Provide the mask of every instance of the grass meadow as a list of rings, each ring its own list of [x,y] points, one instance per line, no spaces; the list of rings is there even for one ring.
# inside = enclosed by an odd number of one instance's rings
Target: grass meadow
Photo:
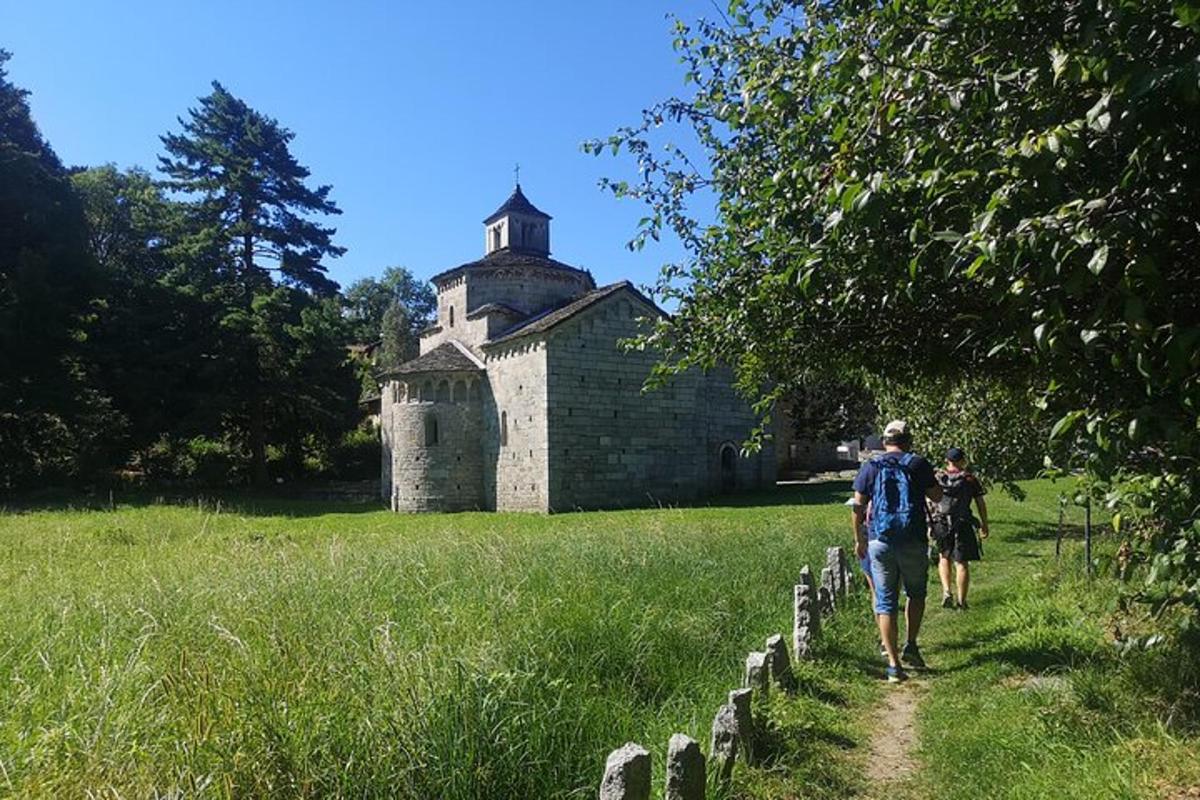
[[[630,739],[650,747],[660,770],[669,734],[684,731],[705,744],[715,709],[739,682],[743,657],[771,632],[790,632],[790,590],[803,563],[823,561],[824,546],[845,538],[844,485],[768,497],[772,505],[537,516],[513,514],[399,515],[364,507],[295,503],[117,505],[115,510],[39,510],[0,516],[0,676],[0,794],[43,797],[254,796],[390,796],[414,798],[548,798],[593,796],[608,751]]]
[[[114,510],[46,509],[0,513],[0,796],[72,798],[211,797],[594,798],[607,752],[633,739],[652,751],[658,793],[668,735],[685,732],[707,746],[712,714],[740,679],[745,654],[791,626],[791,590],[803,563],[820,564],[826,545],[847,542],[846,483],[792,488],[730,506],[537,516],[516,514],[398,515],[368,507],[296,502],[119,503]],[[1200,752],[1187,728],[1195,697],[1175,685],[1193,672],[1166,650],[1119,660],[1106,635],[1116,598],[1112,580],[1079,578],[1078,543],[1071,541],[1061,566],[1052,559],[1057,487],[1033,482],[1024,504],[992,495],[993,532],[969,613],[931,610],[923,638],[932,667],[918,712],[921,768],[913,780],[886,793],[896,797],[1157,797],[1163,786],[1191,786],[1186,764]],[[873,796],[862,771],[882,683],[865,596],[859,594],[822,635],[817,662],[800,665],[801,695],[772,702],[769,756],[760,769],[739,768],[731,796],[761,800]],[[1098,544],[1102,565],[1113,543]]]

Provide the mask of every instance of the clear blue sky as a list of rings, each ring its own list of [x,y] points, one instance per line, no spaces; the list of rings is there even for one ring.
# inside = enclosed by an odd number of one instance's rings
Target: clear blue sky
[[[652,282],[662,262],[679,256],[678,244],[665,243],[634,254],[624,248],[644,210],[632,201],[618,201],[596,188],[599,176],[634,178],[632,161],[581,154],[579,142],[636,121],[641,107],[686,89],[671,39],[669,11],[687,20],[717,14],[710,0],[452,2],[233,2],[0,0],[0,48],[11,50],[10,80],[31,92],[33,116],[60,157],[69,165],[157,166],[159,138],[216,81],[296,133],[293,150],[318,183],[329,183],[343,214],[333,220],[347,255],[330,263],[330,276],[344,285],[398,263],[422,278],[483,255],[483,220],[512,189],[514,164],[520,162],[522,187],[533,202],[552,216],[551,244],[555,257],[593,271],[598,282]]]

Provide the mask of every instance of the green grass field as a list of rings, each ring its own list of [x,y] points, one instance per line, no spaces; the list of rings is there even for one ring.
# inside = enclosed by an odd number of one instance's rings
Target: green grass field
[[[666,741],[672,732],[686,732],[707,747],[712,714],[739,680],[744,656],[773,632],[790,632],[791,588],[803,563],[820,564],[827,544],[847,542],[846,484],[784,490],[737,506],[540,516],[491,514],[401,516],[371,509],[300,503],[119,505],[114,511],[42,510],[0,515],[0,795],[28,797],[270,796],[274,797],[593,798],[608,751],[635,740],[652,750],[659,787]],[[1103,612],[1112,592],[1072,586],[1054,567],[1046,527],[1054,522],[1056,486],[1032,484],[1028,503],[993,498],[994,536],[980,574],[976,609],[956,619],[930,614],[926,650],[936,667],[922,714],[921,772],[912,796],[1153,796],[1150,768],[1196,752],[1194,741],[1155,724],[1150,690],[1127,698],[1120,682],[1134,680],[1105,648]],[[733,794],[745,798],[848,797],[870,792],[861,769],[880,683],[865,597],[858,596],[822,638],[819,662],[802,666],[800,695],[773,703],[770,757],[760,769],[739,769]],[[1075,781],[1091,763],[1108,769],[1090,792],[1038,794],[1061,768]],[[1070,700],[1025,690],[1022,675],[1066,673]],[[1095,730],[1095,716],[1136,711],[1136,720]],[[956,776],[966,762],[978,775],[964,793]],[[1166,780],[1184,786],[1190,775],[1177,768]]]

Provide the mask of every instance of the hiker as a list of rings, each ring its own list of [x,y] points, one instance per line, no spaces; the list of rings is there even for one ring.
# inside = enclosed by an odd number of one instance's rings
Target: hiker
[[[940,555],[938,569],[943,591],[942,607],[966,610],[970,575],[969,562],[980,560],[982,553],[980,540],[989,536],[987,509],[984,497],[986,491],[976,476],[969,471],[965,451],[958,447],[950,447],[946,454],[946,466],[935,474],[944,496],[934,509],[934,534]],[[956,599],[951,593],[951,560],[955,566]],[[978,521],[971,513],[971,501],[974,500],[979,513]]]
[[[928,461],[910,451],[911,434],[904,420],[894,420],[885,427],[883,438],[885,452],[863,464],[853,484],[855,505],[851,511],[856,538],[856,557],[869,557],[874,591],[876,620],[888,659],[886,675],[889,682],[898,683],[907,677],[900,663],[919,669],[926,667],[917,642],[925,607],[928,571],[926,507],[925,500],[941,501],[942,490]],[[906,597],[906,643],[902,652],[898,654],[897,637],[898,593],[902,580]],[[871,504],[871,519],[863,531],[867,504]]]

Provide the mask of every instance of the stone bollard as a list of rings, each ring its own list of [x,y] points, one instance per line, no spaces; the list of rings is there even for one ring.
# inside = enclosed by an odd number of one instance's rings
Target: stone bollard
[[[605,771],[599,793],[599,800],[649,800],[651,787],[651,761],[649,752],[639,745],[631,742],[614,751],[607,757]]]
[[[832,614],[835,610],[836,586],[833,570],[828,567],[824,567],[821,573],[821,582],[818,592],[818,599],[822,614],[827,615]]]
[[[811,658],[813,641],[819,633],[820,616],[815,595],[809,586],[801,584],[794,587],[794,613],[793,646],[796,660]]]
[[[846,575],[846,560],[844,551],[842,547],[828,547],[826,553],[826,567],[831,571],[833,579],[830,592],[836,597],[844,596],[846,589],[845,583]]]
[[[706,770],[705,759],[697,742],[685,735],[677,733],[669,739],[666,766],[666,783],[664,796],[665,800],[704,800],[706,788]]]
[[[734,720],[735,734],[738,744],[738,751],[747,763],[754,763],[756,732],[753,718],[752,705],[753,689],[744,688],[731,691],[728,696],[728,704],[734,708]]]
[[[810,566],[806,565],[800,570],[800,585],[804,585],[808,587],[813,594],[814,598],[816,588]]]
[[[787,693],[793,693],[797,687],[796,679],[792,669],[788,651],[784,638],[781,634],[775,634],[767,639],[765,645],[766,658],[771,681],[781,690]]]
[[[739,738],[737,720],[737,710],[733,704],[723,704],[718,710],[713,722],[710,749],[710,758],[719,781],[725,784],[730,780],[737,755]]]
[[[769,669],[766,659],[766,653],[754,651],[748,654],[745,664],[744,686],[753,689],[761,691],[764,697],[769,693]]]

